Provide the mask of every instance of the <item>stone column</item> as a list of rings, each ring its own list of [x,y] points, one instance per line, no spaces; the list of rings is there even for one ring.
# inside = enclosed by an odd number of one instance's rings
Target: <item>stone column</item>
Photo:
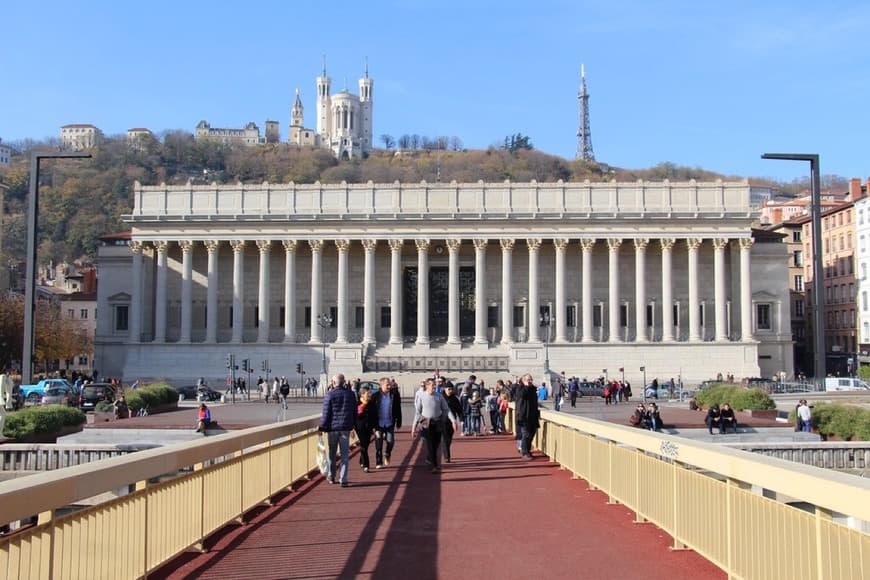
[[[351,242],[347,239],[339,239],[334,241],[338,249],[337,302],[337,326],[336,343],[347,344],[348,316],[348,254]]]
[[[180,332],[179,343],[191,343],[192,319],[192,263],[193,241],[186,240],[179,242],[182,252],[182,275],[181,298],[181,311]]]
[[[621,342],[620,312],[619,291],[619,249],[623,239],[615,238],[610,238],[607,240],[609,251],[609,290],[608,294],[609,308],[609,342]]]
[[[715,340],[718,342],[728,341],[726,313],[726,295],[725,272],[725,249],[728,244],[728,239],[722,238],[716,238],[713,240],[714,252],[714,293],[715,315]]]
[[[742,238],[740,241],[740,285],[741,317],[741,339],[744,341],[753,341],[752,328],[752,304],[751,281],[751,247],[754,241],[752,238]]]
[[[283,244],[285,251],[285,274],[284,297],[284,343],[290,343],[296,342],[296,258],[297,240],[283,240]]]
[[[582,249],[582,342],[589,343],[593,342],[593,319],[592,284],[592,253],[596,240],[587,238],[580,241]]]
[[[129,331],[129,335],[128,342],[137,343],[141,342],[141,329],[143,290],[143,246],[142,242],[136,241],[131,241],[130,246],[132,257],[132,282],[130,308]]]
[[[475,335],[474,344],[488,344],[487,331],[487,322],[486,277],[486,251],[488,244],[488,240],[482,239],[477,239],[473,241],[475,248]]]
[[[674,334],[672,278],[672,251],[675,241],[673,238],[663,238],[659,240],[661,246],[662,256],[661,269],[662,267],[662,342],[674,342]]]
[[[389,344],[396,345],[403,345],[404,340],[403,336],[402,319],[402,274],[401,253],[404,241],[401,239],[390,239],[389,244],[391,251],[391,273],[390,332]]]
[[[417,239],[415,242],[418,252],[418,280],[417,323],[417,335],[416,344],[421,345],[427,345],[430,343],[429,336],[429,292],[428,275],[429,271],[428,252],[430,241],[429,239]]]
[[[208,257],[207,272],[207,290],[206,313],[206,335],[205,342],[209,344],[213,344],[217,343],[218,312],[218,263],[220,242],[217,240],[209,240],[205,242]]]
[[[270,312],[271,308],[270,291],[270,260],[271,240],[259,240],[256,242],[259,252],[259,277],[258,300],[258,342],[263,343],[269,342],[270,334]]]
[[[446,239],[448,250],[449,269],[448,276],[448,335],[447,344],[457,345],[461,344],[459,313],[459,253],[462,242],[460,239]]]
[[[646,313],[647,311],[646,299],[645,254],[647,246],[649,242],[649,238],[640,238],[634,239],[635,255],[635,293],[636,335],[635,342],[643,343],[648,342]]]
[[[235,240],[229,243],[233,250],[234,261],[233,266],[233,294],[232,327],[232,343],[241,343],[243,340],[244,318],[244,261],[245,241],[241,240]]]
[[[501,340],[502,344],[509,344],[513,342],[513,304],[512,281],[512,253],[515,241],[515,239],[500,239],[502,254],[502,319]]]
[[[528,276],[529,280],[528,293],[528,311],[527,315],[528,327],[527,342],[532,343],[536,343],[541,342],[539,334],[539,320],[540,310],[538,273],[539,275],[539,250],[542,243],[541,239],[537,239],[532,238],[526,240],[529,255],[528,260]]]
[[[555,256],[555,264],[556,268],[555,277],[555,312],[551,312],[551,322],[555,321],[556,333],[554,342],[559,343],[564,343],[568,342],[567,335],[567,331],[566,272],[566,252],[570,239],[553,239],[556,251]]]
[[[689,312],[689,342],[697,342],[701,341],[700,330],[699,308],[698,285],[698,250],[703,241],[701,238],[687,238],[688,256],[688,268],[689,302],[688,306]]]
[[[322,308],[322,256],[323,240],[308,240],[312,255],[311,264],[310,326],[310,343],[322,343],[322,330],[318,322],[318,316],[322,314],[321,310]]]
[[[156,284],[155,295],[155,334],[154,341],[161,343],[166,341],[167,311],[167,259],[168,241],[159,241],[155,243],[157,262]]]
[[[363,343],[367,345],[375,345],[377,342],[375,331],[375,253],[377,246],[377,240],[371,239],[366,239],[361,241],[364,248],[364,320]]]

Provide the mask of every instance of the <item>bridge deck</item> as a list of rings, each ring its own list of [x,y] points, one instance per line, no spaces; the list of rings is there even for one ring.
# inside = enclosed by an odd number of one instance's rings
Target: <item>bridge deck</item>
[[[542,456],[528,463],[520,460],[512,437],[455,438],[453,451],[454,463],[445,465],[441,474],[432,474],[424,463],[423,441],[411,439],[406,429],[398,434],[391,466],[365,474],[359,468],[357,456],[351,458],[350,489],[328,484],[320,476],[250,517],[243,525],[231,526],[207,544],[205,553],[185,555],[168,564],[150,578],[415,578],[589,578],[725,578],[723,572],[693,551],[670,551],[671,538],[651,524],[633,524],[633,514],[623,506],[607,504],[605,494],[588,490],[586,482],[575,479]]]

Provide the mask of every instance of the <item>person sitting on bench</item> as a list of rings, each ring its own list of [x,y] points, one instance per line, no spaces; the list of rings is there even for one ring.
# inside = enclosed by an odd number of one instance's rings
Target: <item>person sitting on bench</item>
[[[199,408],[198,415],[198,419],[196,428],[196,432],[200,432],[205,433],[206,429],[210,427],[211,423],[211,416],[210,411],[206,404],[202,403]]]
[[[724,403],[720,411],[720,433],[726,433],[729,427],[736,433],[737,431],[737,422],[735,413],[728,403]]]
[[[713,432],[713,428],[716,427],[722,432],[721,421],[721,413],[718,405],[714,404],[708,409],[707,414],[705,418],[705,422],[708,428],[708,431],[711,435]]]

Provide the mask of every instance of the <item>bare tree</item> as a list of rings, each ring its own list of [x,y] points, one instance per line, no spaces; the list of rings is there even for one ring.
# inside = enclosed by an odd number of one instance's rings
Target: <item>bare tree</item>
[[[394,138],[388,134],[383,134],[380,136],[380,140],[386,150],[390,150],[394,148],[396,143]]]

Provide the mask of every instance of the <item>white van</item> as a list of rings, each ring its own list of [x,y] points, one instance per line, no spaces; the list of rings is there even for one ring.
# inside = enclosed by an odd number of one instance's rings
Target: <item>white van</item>
[[[825,379],[825,391],[857,391],[870,390],[870,385],[861,379],[857,378],[850,378],[830,377]]]

